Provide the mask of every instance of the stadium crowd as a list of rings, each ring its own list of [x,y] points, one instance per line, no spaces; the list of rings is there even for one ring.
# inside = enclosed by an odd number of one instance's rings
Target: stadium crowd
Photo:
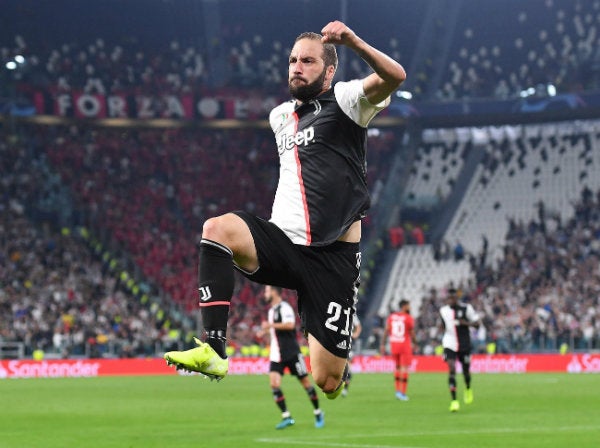
[[[198,32],[190,34],[183,30],[157,29],[162,41],[142,38],[129,28],[129,34],[116,39],[99,28],[97,36],[91,37],[92,28],[87,31],[85,40],[68,34],[69,24],[49,43],[40,33],[16,34],[0,48],[0,57],[4,62],[17,55],[25,56],[23,67],[12,74],[23,82],[20,87],[25,91],[42,87],[51,93],[74,91],[103,94],[114,93],[203,93],[220,86],[231,92],[252,88],[285,94],[286,64],[290,44],[281,40],[284,29],[278,29],[277,10],[265,11],[230,0],[229,8],[237,11],[209,38]],[[454,100],[472,97],[518,98],[521,92],[532,87],[552,85],[558,93],[596,89],[600,86],[598,20],[600,13],[600,0],[542,0],[535,2],[510,1],[508,6],[484,5],[478,0],[467,0],[455,19],[460,25],[448,41],[445,50],[438,45],[424,69],[414,74],[415,97],[438,100]],[[373,35],[376,45],[398,60],[410,61],[414,55],[413,41],[419,38],[419,24],[426,20],[427,6],[410,3],[411,13],[400,27],[392,15],[371,10],[366,2],[353,7],[359,18],[362,10],[370,16],[376,13],[382,28],[393,30],[384,37]],[[348,54],[347,72],[352,78],[365,76],[365,65],[358,59]],[[431,70],[443,70],[439,81],[427,95],[425,85],[436,77]],[[315,6],[308,2],[297,1],[299,10]],[[442,54],[447,54],[444,64],[436,65]],[[430,32],[441,33],[446,29],[439,26]],[[404,27],[410,39],[400,33]],[[216,83],[212,73],[218,73]],[[494,20],[480,20],[488,16]],[[442,34],[436,38],[447,40]]]
[[[600,191],[594,192],[586,188],[582,193],[581,200],[574,204],[576,215],[566,223],[555,215],[528,222],[511,222],[503,259],[497,267],[483,266],[474,261],[478,270],[477,280],[474,284],[458,285],[463,297],[482,315],[484,326],[474,337],[479,352],[487,353],[489,343],[493,343],[495,351],[500,353],[557,351],[566,346],[578,350],[598,349],[600,345],[600,295],[600,277],[598,270],[600,259],[600,227],[599,222]],[[439,309],[445,299],[445,291],[433,291],[423,300],[417,321],[417,338],[421,353],[433,353],[440,340],[439,325]]]
[[[20,136],[6,136],[12,143],[4,146],[8,161],[15,159],[13,164],[3,167],[4,172],[12,172],[16,185],[12,181],[8,190],[23,197],[6,196],[6,210],[10,210],[9,204],[39,204],[32,197],[45,199],[46,207],[36,206],[30,214],[36,224],[61,221],[67,226],[84,226],[103,238],[104,243],[115,254],[126,256],[134,261],[138,275],[161,290],[169,299],[189,312],[196,310],[197,243],[203,220],[231,208],[254,210],[267,217],[277,175],[276,155],[269,133],[259,130],[127,130],[117,131],[80,125],[54,127],[27,125],[22,128]],[[260,299],[263,291],[240,276],[236,288],[236,298],[241,306],[232,307],[232,346],[239,347],[254,342],[256,330],[264,318]],[[373,141],[369,174],[380,178],[385,176],[386,156],[393,148],[394,133],[382,131]],[[151,348],[169,341],[170,333],[150,318],[143,329],[157,328],[154,336],[132,337],[138,345],[144,339]],[[104,285],[101,290],[113,291],[124,300],[112,277],[100,278],[89,274]],[[7,332],[6,340],[28,340],[21,332]],[[92,273],[102,268],[102,260],[94,260],[88,256]],[[44,238],[33,226],[27,231],[42,241],[27,245],[44,244]],[[26,267],[18,264],[13,269],[25,269],[17,277],[25,281],[30,274]],[[44,163],[27,164],[28,157],[39,157]],[[106,331],[110,340],[118,338],[107,323]],[[49,173],[42,177],[34,170],[40,166]],[[80,243],[78,249],[81,255],[91,250]],[[110,324],[116,316],[110,315],[101,320]],[[22,313],[20,299],[16,299],[16,310]],[[9,254],[16,250],[7,246],[3,252]],[[14,219],[8,217],[6,223],[17,223]],[[69,271],[67,265],[56,268]],[[288,302],[296,300],[288,293]],[[139,315],[144,309],[136,309],[134,313]],[[52,236],[62,241],[60,233]],[[87,285],[88,280],[84,278],[79,281]]]
[[[471,0],[460,18],[461,29],[451,45],[446,72],[435,96],[440,99],[450,100],[472,97],[514,98],[530,88],[536,89],[536,94],[547,95],[547,86],[553,86],[558,93],[578,92],[600,88],[600,75],[598,71],[600,60],[598,26],[600,15],[600,2],[596,0],[549,0],[529,2],[515,1],[495,4],[481,10],[477,8],[481,3],[476,0]]]
[[[85,241],[68,231],[61,231],[56,215],[64,206],[66,200],[59,189],[60,179],[48,165],[44,149],[38,146],[26,135],[2,130],[0,145],[2,180],[0,187],[0,308],[4,317],[0,322],[0,342],[22,342],[26,356],[37,350],[60,356],[101,356],[105,353],[123,357],[151,355],[173,343],[168,330],[150,309],[132,298],[120,285],[118,277],[110,274],[106,261],[95,255]]]
[[[22,134],[6,134],[1,149],[4,175],[2,202],[3,229],[2,236],[2,304],[15,320],[3,323],[2,339],[26,341],[31,348],[41,346],[55,350],[69,346],[68,353],[85,354],[91,349],[104,350],[110,342],[120,341],[109,353],[126,356],[146,354],[173,342],[172,335],[152,313],[120,288],[117,279],[107,274],[104,260],[95,258],[89,247],[71,235],[62,235],[46,223],[58,220],[56,214],[71,209],[63,191],[66,186],[73,196],[70,221],[112,235],[108,247],[128,253],[136,263],[142,276],[155,283],[172,299],[192,311],[196,304],[195,289],[196,249],[194,244],[202,219],[232,205],[266,211],[277,170],[269,148],[262,148],[262,161],[246,172],[241,166],[252,162],[252,158],[239,163],[238,171],[226,164],[247,154],[242,143],[249,131],[232,132],[150,131],[114,131],[82,126],[55,128],[29,125]],[[463,295],[484,315],[485,331],[478,335],[481,350],[491,341],[499,352],[557,350],[563,342],[577,349],[597,347],[600,322],[597,315],[600,278],[594,273],[600,256],[598,218],[599,195],[585,189],[573,219],[562,224],[559,217],[550,216],[540,222],[511,223],[503,261],[495,268],[478,264],[478,279],[475,284],[459,285]],[[236,288],[231,341],[235,349],[265,342],[255,337],[264,313],[261,288],[239,277]],[[437,311],[445,295],[443,291],[432,291],[419,312],[417,334],[419,352],[432,353],[437,342]],[[230,188],[218,169],[206,171],[205,185],[212,185],[205,195],[190,194],[201,185],[189,186],[199,177],[192,167],[216,166],[238,174],[243,184]],[[217,190],[224,193],[211,202],[209,192]],[[254,140],[268,146],[267,138]],[[27,204],[37,204],[32,210],[26,210]],[[188,167],[178,174],[177,166]],[[288,292],[288,300],[294,301],[294,295]]]
[[[249,210],[266,217],[270,214],[270,199],[273,195],[278,175],[276,153],[270,132],[258,129],[224,130],[137,130],[111,131],[72,126],[50,131],[38,126],[38,137],[45,142],[48,158],[60,175],[63,183],[71,188],[88,225],[95,224],[111,232],[117,244],[131,254],[144,275],[156,282],[173,300],[193,309],[196,305],[196,246],[203,221],[231,209]],[[394,132],[382,132],[370,147],[369,177],[375,179],[385,179],[387,156],[394,148]]]

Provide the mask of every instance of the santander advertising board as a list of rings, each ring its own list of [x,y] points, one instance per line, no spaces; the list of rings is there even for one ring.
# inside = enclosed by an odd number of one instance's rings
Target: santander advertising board
[[[75,359],[53,360],[0,360],[0,379],[39,378],[92,377],[118,375],[172,375],[183,374],[168,367],[162,358],[135,358],[133,359]],[[521,373],[544,372],[583,373],[600,373],[600,354],[581,353],[564,355],[544,354],[480,355],[472,356],[472,373]],[[358,355],[353,358],[352,369],[354,373],[391,373],[394,368],[393,358],[386,356],[372,356]],[[268,374],[269,362],[267,358],[254,357],[231,357],[229,367],[229,375]],[[410,370],[417,373],[432,372],[446,372],[446,366],[440,356],[414,356]]]

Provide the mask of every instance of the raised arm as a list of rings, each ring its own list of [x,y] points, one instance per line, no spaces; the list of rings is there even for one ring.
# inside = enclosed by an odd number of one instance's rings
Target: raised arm
[[[345,24],[339,21],[335,21],[327,24],[321,31],[324,43],[329,43],[343,45],[351,49],[363,59],[375,72],[363,79],[363,86],[365,94],[370,103],[377,104],[386,99],[393,91],[397,89],[406,78],[406,73],[402,65],[384,53],[374,48],[363,40]]]

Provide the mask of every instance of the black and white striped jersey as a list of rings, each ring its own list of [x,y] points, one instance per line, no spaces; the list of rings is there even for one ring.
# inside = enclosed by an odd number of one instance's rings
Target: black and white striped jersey
[[[442,346],[456,352],[463,352],[470,353],[471,348],[470,325],[461,324],[459,320],[465,320],[471,324],[479,320],[479,316],[475,311],[471,304],[459,303],[453,306],[447,305],[441,307],[440,314],[444,329],[444,334],[442,338]]]
[[[363,217],[370,204],[366,175],[366,155],[367,125],[377,113],[389,104],[389,98],[377,105],[370,104],[365,96],[361,79],[347,82],[338,82],[333,88],[307,103],[298,106],[294,100],[283,103],[273,109],[269,117],[270,125],[274,132],[280,159],[279,181],[272,209],[271,221],[284,231],[294,244],[310,246],[320,246],[332,243],[345,233],[353,222]]]
[[[290,330],[277,330],[271,327],[270,332],[270,361],[277,362],[287,361],[297,356],[300,351],[296,336],[297,336],[296,329]],[[295,323],[295,313],[291,305],[284,301],[282,301],[268,310],[268,322],[272,324],[275,323]]]

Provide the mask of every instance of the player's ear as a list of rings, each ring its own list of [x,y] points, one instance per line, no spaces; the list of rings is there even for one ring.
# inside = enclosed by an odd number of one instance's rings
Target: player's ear
[[[332,84],[333,79],[335,75],[336,69],[334,65],[329,65],[326,69],[325,79],[324,81],[327,86],[331,86]]]

